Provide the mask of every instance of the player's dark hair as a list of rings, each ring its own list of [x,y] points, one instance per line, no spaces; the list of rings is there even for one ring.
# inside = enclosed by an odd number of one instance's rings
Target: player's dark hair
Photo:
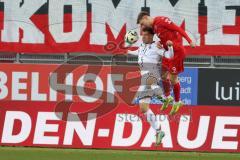
[[[137,22],[138,25],[144,16],[150,16],[150,14],[149,13],[145,11],[141,11],[138,15]]]
[[[150,34],[154,35],[154,32],[152,28],[150,27],[144,27],[142,30],[142,32],[148,32]]]

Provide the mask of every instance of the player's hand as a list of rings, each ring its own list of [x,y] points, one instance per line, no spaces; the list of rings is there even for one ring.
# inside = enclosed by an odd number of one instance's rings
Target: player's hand
[[[169,40],[166,42],[166,45],[170,47],[173,46],[173,42]]]
[[[190,46],[191,48],[195,48],[196,47],[196,43],[192,42],[191,41]]]
[[[157,44],[157,48],[160,49],[164,48],[163,47],[163,46],[159,41]]]

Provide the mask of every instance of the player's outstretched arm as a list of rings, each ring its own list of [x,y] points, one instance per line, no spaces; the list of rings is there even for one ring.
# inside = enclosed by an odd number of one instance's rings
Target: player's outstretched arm
[[[170,59],[174,58],[174,50],[172,45],[169,45],[168,47],[168,51],[165,52],[165,57]]]
[[[166,42],[166,44],[168,47],[168,51],[165,51],[164,53],[164,57],[170,59],[174,58],[174,55],[173,42],[169,40]]]
[[[176,25],[171,21],[168,19],[169,20],[164,20],[164,22],[162,23],[164,26],[165,27],[168,29],[176,31],[182,35],[188,42],[190,45],[190,46],[194,48],[196,45],[187,34],[182,28]]]
[[[166,44],[168,47],[168,51],[164,50],[164,49],[161,43],[159,42],[156,44],[157,50],[156,52],[161,56],[169,59],[175,58],[174,57],[173,42],[169,40],[166,42]]]
[[[173,23],[172,23],[168,25],[168,28],[176,31],[182,35],[188,42],[190,44],[192,41],[185,31],[180,27],[176,25]]]
[[[163,45],[159,42],[157,42],[156,45],[156,53],[161,56],[163,57],[164,55],[165,49],[164,51]]]

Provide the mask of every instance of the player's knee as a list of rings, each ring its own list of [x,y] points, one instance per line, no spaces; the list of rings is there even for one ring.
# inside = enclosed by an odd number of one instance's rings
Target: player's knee
[[[171,79],[169,80],[171,80],[171,84],[173,84],[173,85],[178,83],[179,82],[178,77],[177,75],[171,75]]]
[[[145,99],[141,99],[139,103],[140,109],[141,112],[144,113],[148,111],[150,102],[150,98],[143,98]]]
[[[162,80],[166,81],[167,79],[167,75],[166,74],[162,74],[161,77]]]
[[[156,83],[157,83],[157,81],[155,77],[150,77],[146,80],[148,81],[146,82],[148,86],[150,86]]]
[[[144,103],[140,103],[140,112],[142,113],[146,113],[149,108],[148,105],[150,104]]]
[[[149,109],[148,104],[140,104],[140,112],[142,113],[146,113],[148,110]]]

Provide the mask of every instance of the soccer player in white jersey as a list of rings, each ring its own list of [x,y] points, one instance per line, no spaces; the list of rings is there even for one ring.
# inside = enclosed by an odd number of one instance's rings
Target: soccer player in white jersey
[[[149,105],[153,96],[157,96],[160,100],[161,98],[163,93],[161,87],[159,86],[160,78],[160,73],[161,69],[159,65],[159,61],[161,57],[171,58],[174,55],[171,41],[167,42],[169,47],[167,52],[166,50],[162,48],[158,48],[157,42],[156,44],[153,39],[154,35],[152,28],[151,28],[146,27],[142,29],[142,40],[143,42],[138,49],[139,50],[133,51],[128,51],[128,53],[134,55],[138,56],[138,62],[141,72],[141,85],[138,91],[139,104],[141,112],[145,115],[152,128],[156,131],[156,145],[157,145],[161,144],[162,140],[165,135],[166,134],[162,131],[160,129],[159,121],[156,116],[149,107]]]

